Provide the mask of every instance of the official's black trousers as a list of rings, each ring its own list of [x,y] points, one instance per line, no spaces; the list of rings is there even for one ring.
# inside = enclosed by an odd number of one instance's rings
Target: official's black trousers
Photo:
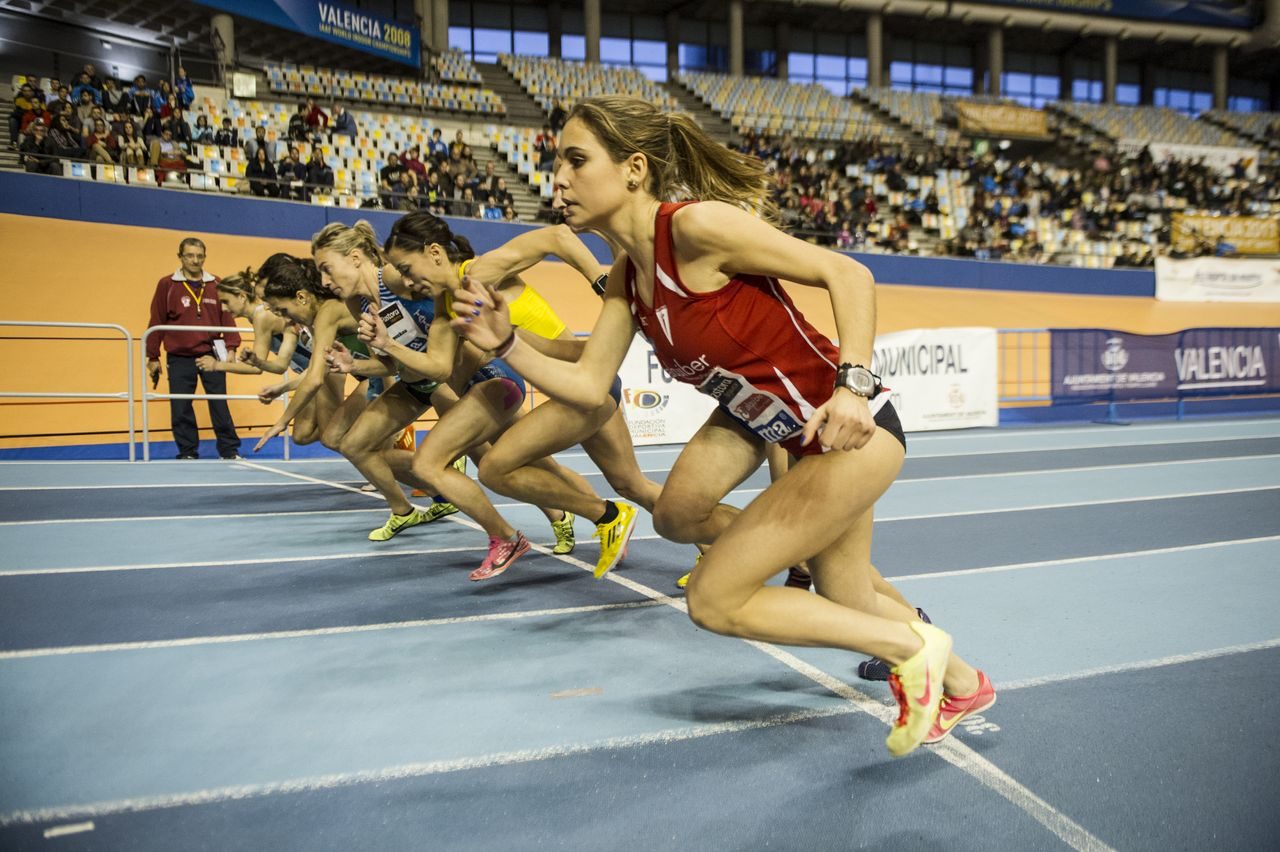
[[[169,354],[167,360],[170,394],[195,394],[197,378],[205,394],[226,394],[226,374],[219,372],[201,372],[196,369],[196,358]],[[199,439],[193,401],[186,399],[170,400],[172,429],[179,456],[197,456]],[[216,436],[218,454],[224,458],[237,455],[241,444],[227,402],[223,400],[208,400],[208,405],[213,428]]]

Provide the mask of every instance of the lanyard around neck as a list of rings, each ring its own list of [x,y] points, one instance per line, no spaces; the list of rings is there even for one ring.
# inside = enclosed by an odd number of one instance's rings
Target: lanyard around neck
[[[193,290],[188,282],[184,279],[182,283],[185,288],[195,302],[196,312],[198,316],[202,314],[202,305],[201,301],[204,289],[204,284],[202,281],[199,295]]]

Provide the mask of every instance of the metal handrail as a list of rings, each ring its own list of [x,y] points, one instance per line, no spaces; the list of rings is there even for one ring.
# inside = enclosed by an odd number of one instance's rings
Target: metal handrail
[[[121,325],[106,323],[89,323],[46,321],[0,321],[0,326],[9,327],[74,328],[115,330],[122,334],[122,339],[126,346],[126,391],[121,393],[67,392],[1,392],[0,397],[17,398],[110,399],[128,402],[129,461],[135,461],[135,392],[133,366],[133,338],[130,332]]]
[[[143,461],[150,461],[149,423],[149,401],[182,399],[195,400],[258,400],[259,396],[251,394],[181,394],[155,393],[147,389],[146,352],[147,342],[152,332],[178,330],[183,331],[228,332],[243,335],[254,336],[253,327],[230,326],[158,325],[147,328],[140,339],[143,384],[142,401],[142,433]],[[290,460],[290,443],[287,429],[282,435],[284,441],[283,456],[285,460]],[[287,406],[289,394],[285,392],[277,398]],[[130,372],[132,378],[132,363],[130,363]]]

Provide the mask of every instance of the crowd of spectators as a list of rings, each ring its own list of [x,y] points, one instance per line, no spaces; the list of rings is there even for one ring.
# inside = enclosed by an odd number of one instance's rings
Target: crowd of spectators
[[[394,210],[427,210],[433,214],[511,221],[517,218],[513,198],[505,178],[496,174],[493,160],[486,162],[483,173],[479,169],[474,155],[461,130],[457,131],[454,140],[445,144],[440,128],[435,128],[424,152],[420,146],[413,145],[399,154],[390,154],[379,173],[379,197],[383,208]]]
[[[1228,174],[1220,174],[1200,160],[1155,160],[1147,149],[1124,159],[1097,154],[1092,161],[1067,166],[1030,157],[1008,158],[997,151],[979,155],[960,148],[933,147],[922,153],[913,153],[900,146],[870,139],[824,150],[794,140],[747,133],[738,149],[758,156],[768,165],[783,226],[797,235],[842,249],[919,252],[918,233],[933,238],[934,254],[1045,263],[1053,258],[1035,224],[1047,217],[1092,241],[1120,241],[1125,250],[1113,261],[1116,266],[1150,266],[1157,254],[1167,252],[1171,241],[1171,210],[1184,209],[1239,215],[1258,215],[1259,204],[1280,202],[1280,179],[1273,168],[1250,178],[1248,162],[1236,162]],[[943,236],[938,225],[943,212],[936,178],[940,171],[959,175],[959,184],[972,190],[955,233]],[[1129,221],[1141,222],[1144,239],[1128,239],[1122,225]],[[877,196],[875,175],[884,178]],[[848,177],[850,165],[859,167]]]
[[[19,149],[23,166],[28,171],[61,175],[63,160],[84,160],[102,164],[149,165],[164,171],[181,171],[190,165],[191,146],[214,133],[199,119],[194,129],[185,116],[195,98],[193,85],[182,67],[173,80],[162,80],[153,88],[143,74],[136,77],[127,89],[119,81],[99,75],[94,65],[87,64],[71,83],[54,81],[45,92],[31,76],[19,87],[8,123],[10,145]]]

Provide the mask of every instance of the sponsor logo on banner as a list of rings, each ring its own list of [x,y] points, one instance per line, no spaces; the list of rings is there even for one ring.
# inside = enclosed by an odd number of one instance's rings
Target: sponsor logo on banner
[[[761,416],[775,401],[763,393],[751,393],[742,401],[733,405],[732,410],[737,417],[749,422],[754,420]]]
[[[699,393],[695,387],[677,381],[661,366],[653,349],[647,340],[636,335],[619,372],[623,385],[623,409],[634,444],[645,445],[687,442],[715,408],[715,401]],[[692,365],[680,365],[692,375],[701,375],[708,369],[704,358]],[[719,374],[719,378],[733,380],[731,376]],[[725,393],[732,389],[726,383]]]
[[[1162,257],[1156,259],[1156,298],[1165,301],[1219,301],[1280,302],[1280,261],[1251,259],[1200,258],[1177,260]]]
[[[707,380],[700,389],[704,393],[719,401],[731,400],[742,390],[743,382],[739,379],[718,371]]]
[[[780,442],[802,430],[802,426],[790,413],[784,410],[779,412],[762,427],[757,428],[757,432],[766,440],[772,442]]]
[[[1095,329],[1065,329],[1051,332],[1052,395],[1055,400],[1126,400],[1165,399],[1184,395],[1280,392],[1277,371],[1280,367],[1280,335],[1270,329],[1192,329],[1174,334],[1145,336]]]
[[[996,332],[990,328],[944,328],[896,332],[876,337],[872,368],[892,390],[890,398],[907,432],[998,425]]]

